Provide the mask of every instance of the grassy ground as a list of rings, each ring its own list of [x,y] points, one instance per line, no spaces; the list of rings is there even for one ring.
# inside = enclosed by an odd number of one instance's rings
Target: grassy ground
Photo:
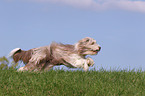
[[[129,71],[129,72],[122,70],[124,71],[106,71],[102,70],[98,71],[92,71],[86,72],[78,71],[74,71],[52,70],[48,72],[37,73],[31,72],[16,72],[16,70],[0,70],[0,96],[145,96],[145,72],[137,71],[139,72]]]

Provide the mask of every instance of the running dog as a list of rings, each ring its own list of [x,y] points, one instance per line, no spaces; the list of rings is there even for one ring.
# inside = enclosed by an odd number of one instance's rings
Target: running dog
[[[9,55],[11,57],[12,57],[16,64],[19,61],[24,61],[22,62],[26,65],[25,66],[18,69],[18,71],[42,71],[42,70],[46,71],[53,67],[53,66],[60,65],[64,65],[68,67],[75,68],[83,68],[84,71],[87,71],[89,68],[89,66],[93,66],[94,64],[94,63],[93,59],[89,57],[87,58],[86,59],[86,55],[95,55],[99,52],[101,48],[96,42],[97,41],[92,38],[88,37],[82,39],[75,44],[74,45],[66,44],[59,43],[53,42],[48,46],[38,47],[40,48],[34,48],[27,51],[21,50],[20,48],[16,48],[11,51]]]

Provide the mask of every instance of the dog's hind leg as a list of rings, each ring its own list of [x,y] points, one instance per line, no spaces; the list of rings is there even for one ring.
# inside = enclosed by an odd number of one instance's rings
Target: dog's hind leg
[[[54,64],[46,63],[46,65],[44,67],[44,71],[48,71],[50,69],[54,66]]]
[[[38,70],[37,66],[33,63],[32,62],[28,62],[28,64],[27,64],[22,68],[18,69],[18,71],[34,71]]]

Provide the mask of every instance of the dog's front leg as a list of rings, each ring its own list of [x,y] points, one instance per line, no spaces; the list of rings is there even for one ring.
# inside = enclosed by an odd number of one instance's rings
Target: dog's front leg
[[[84,71],[87,71],[89,68],[88,64],[89,63],[85,62],[83,68]]]
[[[90,57],[86,58],[87,60],[87,62],[89,66],[93,66],[94,64],[94,60],[91,58]]]

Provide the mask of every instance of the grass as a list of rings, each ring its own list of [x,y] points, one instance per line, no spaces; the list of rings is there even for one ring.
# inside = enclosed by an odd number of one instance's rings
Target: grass
[[[79,71],[70,71],[56,70],[52,70],[48,72],[37,73],[31,72],[16,72],[16,70],[0,70],[0,96],[145,96],[145,72],[141,71],[136,71],[138,72],[132,71],[124,71],[126,70],[118,71],[104,71],[106,70],[92,71],[85,72]]]

